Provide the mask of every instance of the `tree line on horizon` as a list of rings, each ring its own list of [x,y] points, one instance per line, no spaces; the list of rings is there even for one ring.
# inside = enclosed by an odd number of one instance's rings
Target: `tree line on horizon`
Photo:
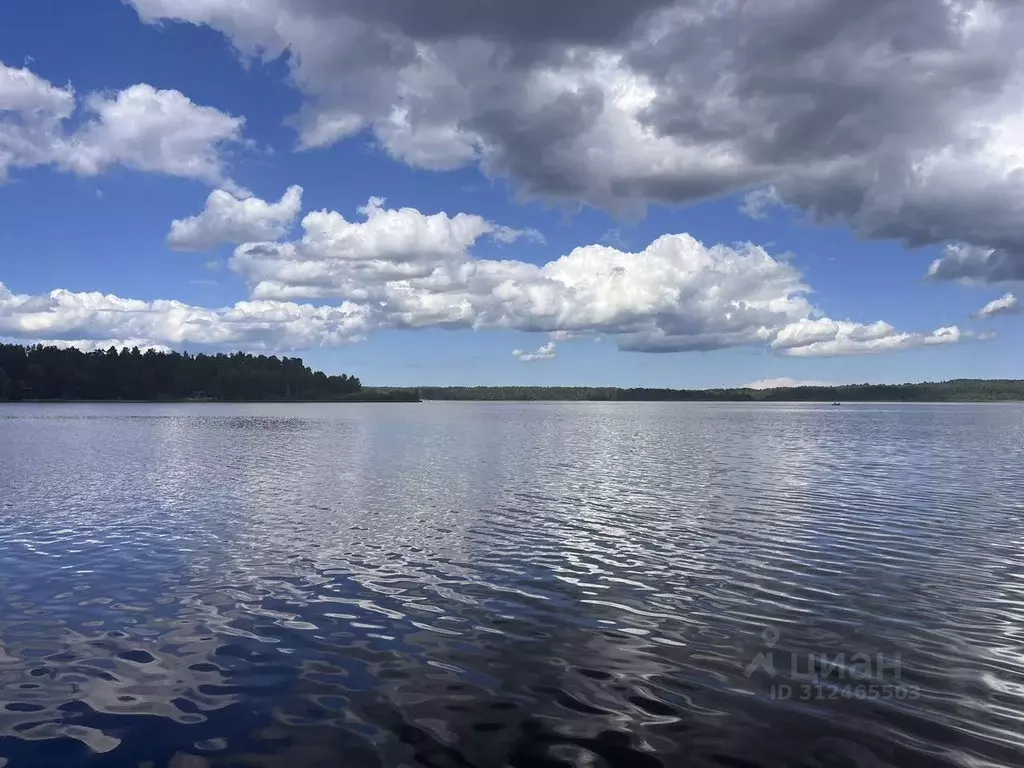
[[[630,401],[815,402],[929,402],[1008,401],[1024,400],[1024,380],[999,380],[961,379],[943,382],[896,384],[858,384],[834,386],[808,386],[757,390],[746,388],[727,388],[696,390],[657,388],[492,386],[468,387],[418,387],[417,392],[422,400],[509,400]]]
[[[693,390],[657,388],[501,386],[363,388],[359,378],[345,374],[329,376],[306,366],[302,359],[242,353],[206,355],[185,352],[111,348],[87,352],[72,348],[38,345],[0,344],[0,401],[35,400],[166,400],[277,401],[298,400],[321,401],[367,400],[389,402],[425,400],[465,400],[670,401],[770,402],[775,401],[839,402],[874,401],[919,402],[994,401],[1024,400],[1024,380],[961,379],[942,382],[795,387],[758,390],[746,388]]]
[[[0,400],[153,400],[176,399],[217,400],[323,400],[354,399],[364,395],[359,378],[345,374],[330,376],[307,367],[302,359],[241,353],[208,355],[122,348],[84,352],[75,348],[35,345],[0,344]]]

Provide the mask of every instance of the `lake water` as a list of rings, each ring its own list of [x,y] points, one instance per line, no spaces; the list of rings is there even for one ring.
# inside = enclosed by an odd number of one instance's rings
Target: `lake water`
[[[802,405],[586,403],[425,403],[404,405],[0,405],[0,766],[428,766],[439,768],[502,766],[1018,766],[1024,763],[1024,405]]]

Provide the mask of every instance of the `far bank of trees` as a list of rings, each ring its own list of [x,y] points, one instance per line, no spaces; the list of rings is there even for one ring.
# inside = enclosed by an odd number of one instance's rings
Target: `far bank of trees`
[[[174,399],[251,400],[313,400],[368,399],[357,377],[346,375],[329,376],[307,367],[301,359],[240,353],[212,355],[149,351],[143,353],[136,349],[111,349],[85,353],[77,349],[48,346],[28,346],[0,344],[0,400],[151,400]]]
[[[826,402],[886,401],[893,402],[1024,401],[1024,380],[961,379],[943,382],[890,385],[865,384],[824,387],[817,386],[755,390],[745,388],[696,390],[639,388],[486,386],[474,387],[363,388],[359,378],[345,374],[329,376],[306,366],[302,359],[241,353],[211,355],[112,348],[90,352],[52,346],[0,344],[0,400],[178,400],[183,399],[237,401],[368,401],[401,402],[431,400],[690,401],[755,402],[789,401]]]
[[[742,388],[697,390],[595,387],[422,387],[417,391],[424,400],[524,400],[645,401],[800,402],[851,402],[864,401],[887,402],[943,402],[1024,400],[1024,380],[994,380],[962,379],[943,382],[890,385],[886,384],[862,384],[827,387],[814,386],[757,390]]]

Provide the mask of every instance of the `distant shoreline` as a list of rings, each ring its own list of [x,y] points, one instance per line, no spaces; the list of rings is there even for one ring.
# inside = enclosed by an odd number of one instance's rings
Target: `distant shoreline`
[[[749,387],[692,389],[594,386],[447,386],[363,387],[359,377],[311,370],[301,359],[240,353],[210,355],[111,348],[86,353],[72,347],[0,344],[0,402],[71,403],[208,403],[379,403],[445,401],[741,402],[896,403],[919,402],[1024,402],[1024,379],[956,379],[947,381],[892,384],[809,385],[755,389]]]
[[[832,406],[827,400],[697,400],[587,400],[567,399],[456,399],[434,400],[427,399],[413,400],[352,400],[344,401],[296,400],[120,400],[0,400],[0,406],[17,405],[251,405],[344,405],[348,404],[403,405],[434,403],[486,403],[503,404],[528,403],[633,404],[637,403],[745,405],[801,405]],[[1002,405],[1024,404],[1024,399],[976,400],[964,399],[960,400],[866,400],[838,403],[836,407],[866,405]]]
[[[422,387],[405,389],[425,401],[456,400],[500,401],[582,401],[675,402],[782,402],[853,403],[858,402],[893,403],[916,402],[1024,402],[1024,380],[1001,380],[961,379],[948,381],[896,384],[853,384],[833,386],[804,386],[761,389],[740,388],[694,389],[592,387],[517,387],[513,386],[471,387]]]
[[[968,398],[898,399],[851,399],[844,401],[834,401],[830,399],[770,398],[759,399],[743,398],[730,399],[710,397],[706,398],[666,398],[658,399],[628,398],[529,397],[507,398],[485,398],[463,397],[404,399],[378,399],[366,398],[335,400],[312,400],[290,399],[275,400],[229,399],[38,399],[0,400],[0,405],[30,404],[35,405],[57,404],[174,405],[184,404],[207,405],[227,404],[278,405],[286,404],[323,405],[356,404],[414,404],[447,402],[456,403],[642,403],[681,403],[737,405],[759,405],[772,404],[787,405],[852,406],[856,405],[1013,404],[1024,404],[1024,397],[989,399]]]

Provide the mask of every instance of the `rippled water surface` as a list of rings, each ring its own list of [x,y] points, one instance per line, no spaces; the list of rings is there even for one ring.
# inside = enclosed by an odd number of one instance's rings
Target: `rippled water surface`
[[[0,766],[435,766],[1018,766],[1024,763],[1024,409],[1017,405],[797,405],[424,403],[404,405],[0,405]]]

